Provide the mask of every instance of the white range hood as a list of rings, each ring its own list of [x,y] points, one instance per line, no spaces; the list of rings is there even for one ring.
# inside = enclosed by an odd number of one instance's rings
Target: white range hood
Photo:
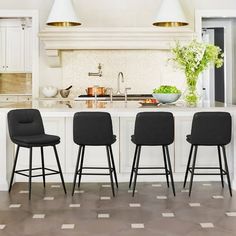
[[[114,49],[139,50],[143,49],[150,50],[169,50],[174,44],[177,41],[184,43],[193,39],[195,35],[191,30],[187,29],[184,30],[174,29],[169,30],[165,29],[158,29],[153,27],[143,28],[94,28],[60,28],[48,27],[39,33],[39,37],[44,43],[46,54],[48,57],[48,62],[51,67],[61,67],[61,60],[60,55],[62,50],[70,50],[93,49]]]

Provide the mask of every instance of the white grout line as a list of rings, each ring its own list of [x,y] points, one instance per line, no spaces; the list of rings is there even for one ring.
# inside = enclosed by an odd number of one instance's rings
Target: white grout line
[[[62,224],[61,229],[74,229],[75,228],[75,224]]]
[[[165,217],[175,217],[174,213],[162,213],[162,216]]]
[[[199,203],[189,203],[189,206],[192,207],[200,207],[202,205]]]
[[[130,207],[132,208],[137,207],[141,207],[141,204],[137,203],[130,203],[129,206]]]
[[[13,204],[9,205],[9,208],[20,208],[21,206],[21,204]]]
[[[79,208],[80,206],[80,204],[70,204],[69,207],[72,208]]]
[[[109,196],[102,196],[101,195],[100,200],[111,200],[111,197]]]
[[[214,199],[224,199],[224,197],[220,195],[215,195],[211,197]]]
[[[162,187],[162,185],[160,184],[152,184],[152,187]]]
[[[101,213],[97,215],[99,216],[98,217],[99,219],[110,218],[110,215],[107,213]]]
[[[50,201],[54,200],[54,197],[44,197],[45,202],[46,201]]]
[[[0,224],[0,230],[1,230],[5,229],[6,225],[2,224]]]
[[[144,228],[144,224],[142,223],[132,223],[131,226],[132,229],[143,229]]]
[[[214,228],[214,224],[209,222],[205,223],[200,223],[200,226],[203,228]]]
[[[27,190],[22,190],[18,192],[21,194],[28,194],[30,192]]]
[[[35,219],[44,219],[45,218],[45,214],[34,214],[32,218]]]
[[[167,196],[157,196],[155,197],[159,200],[163,200],[167,199]]]
[[[226,212],[225,214],[230,217],[236,217],[236,212]]]

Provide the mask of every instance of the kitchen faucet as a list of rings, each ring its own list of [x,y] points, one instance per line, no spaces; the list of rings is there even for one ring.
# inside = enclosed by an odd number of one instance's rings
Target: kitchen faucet
[[[119,95],[121,95],[122,94],[120,90],[120,78],[121,76],[121,81],[123,84],[124,80],[124,76],[123,72],[119,72],[118,74],[117,81],[117,90],[116,94]]]

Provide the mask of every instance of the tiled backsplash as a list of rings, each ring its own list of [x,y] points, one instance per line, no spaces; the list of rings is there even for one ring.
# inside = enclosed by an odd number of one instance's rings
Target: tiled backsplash
[[[62,54],[62,82],[63,88],[73,84],[73,95],[85,94],[85,88],[96,85],[108,87],[112,87],[115,91],[117,87],[117,76],[120,71],[124,73],[125,82],[121,84],[121,89],[123,92],[125,87],[130,87],[133,89],[128,93],[152,93],[153,88],[157,87],[163,84],[176,85],[179,89],[184,90],[185,84],[184,75],[179,70],[174,68],[172,64],[168,60],[171,56],[170,51],[158,50],[79,50],[77,51],[64,51]],[[98,63],[102,63],[102,69],[103,77],[89,77],[88,72],[98,72]]]

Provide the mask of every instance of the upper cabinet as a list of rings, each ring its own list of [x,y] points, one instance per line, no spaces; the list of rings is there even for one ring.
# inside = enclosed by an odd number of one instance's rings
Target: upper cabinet
[[[0,72],[2,73],[27,72],[32,72],[32,53],[31,55],[32,47],[32,33],[31,26],[30,22],[23,19],[2,19],[0,22]]]

